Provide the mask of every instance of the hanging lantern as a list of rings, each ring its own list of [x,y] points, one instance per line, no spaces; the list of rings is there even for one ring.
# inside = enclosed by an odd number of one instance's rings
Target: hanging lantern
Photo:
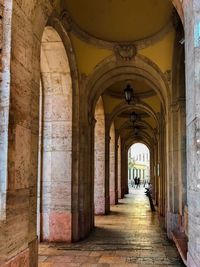
[[[129,105],[130,103],[133,98],[133,89],[130,85],[129,83],[124,90],[125,98],[126,101]]]
[[[134,130],[134,135],[138,135],[139,133],[139,128],[138,127],[134,127],[133,132]]]
[[[133,123],[137,120],[138,116],[135,112],[132,112],[130,118],[131,122],[133,122]]]

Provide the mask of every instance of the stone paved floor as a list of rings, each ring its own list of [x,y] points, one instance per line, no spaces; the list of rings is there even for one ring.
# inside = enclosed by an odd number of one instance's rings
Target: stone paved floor
[[[87,240],[75,244],[65,245],[55,245],[41,244],[39,251],[39,267],[122,267],[126,266],[139,267],[164,267],[169,266],[173,267],[184,266],[181,261],[175,247],[166,237],[166,235],[159,225],[158,216],[150,211],[149,203],[144,194],[143,189],[133,189],[129,195],[124,199],[117,205],[112,207],[110,216],[100,216],[96,218],[96,228]]]

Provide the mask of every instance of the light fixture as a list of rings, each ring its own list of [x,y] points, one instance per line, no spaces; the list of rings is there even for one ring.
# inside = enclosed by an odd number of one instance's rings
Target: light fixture
[[[126,88],[124,89],[125,99],[128,104],[130,104],[130,103],[133,98],[133,88],[129,85],[131,84],[127,84]]]
[[[138,135],[139,133],[139,128],[138,127],[134,127],[133,132],[134,130],[134,135]]]
[[[137,120],[138,116],[135,112],[132,112],[130,118],[131,122],[133,122],[133,123]]]

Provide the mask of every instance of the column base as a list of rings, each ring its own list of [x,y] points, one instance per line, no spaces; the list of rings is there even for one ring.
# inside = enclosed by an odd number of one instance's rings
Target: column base
[[[53,212],[49,213],[43,213],[42,215],[43,221],[42,219],[43,224],[42,239],[43,241],[52,242],[65,242],[70,243],[72,239],[71,226],[71,222],[72,218],[71,217],[71,213],[67,212]]]
[[[179,215],[177,213],[167,212],[167,235],[169,239],[172,239],[172,231],[178,231],[179,227]]]

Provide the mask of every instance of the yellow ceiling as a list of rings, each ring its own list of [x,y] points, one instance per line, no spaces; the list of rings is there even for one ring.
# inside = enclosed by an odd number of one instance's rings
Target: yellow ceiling
[[[175,35],[175,31],[173,30],[164,37],[164,38],[153,45],[139,51],[139,53],[149,58],[158,65],[160,69],[164,72],[171,69],[173,57],[173,51]]]
[[[173,7],[169,0],[97,0],[86,0],[82,1],[78,0],[66,0],[64,8],[67,8],[73,19],[79,26],[82,29],[91,35],[103,40],[112,41],[118,41],[122,42],[139,40],[153,35],[161,30],[169,21],[171,17]]]
[[[172,6],[169,0],[103,0],[99,1],[95,0],[66,0],[65,6],[71,14],[73,18],[79,26],[90,34],[104,40],[113,41],[132,41],[144,38],[152,35],[156,33],[167,24],[170,19],[172,10]],[[79,73],[90,75],[95,68],[101,61],[110,56],[114,55],[114,50],[100,47],[94,45],[89,42],[79,39],[73,32],[69,33],[75,54]],[[173,30],[155,43],[142,50],[138,50],[138,54],[144,55],[158,65],[162,72],[172,69],[173,50],[174,44],[175,31]],[[105,94],[102,96],[106,113],[112,113],[117,106],[125,102],[124,98],[119,98]],[[143,93],[152,89],[145,81],[145,79],[141,80],[135,78],[131,83],[134,88],[135,93]],[[161,108],[161,103],[158,96],[151,96],[141,100],[147,103],[153,109],[155,113],[160,112]],[[128,81],[122,81],[112,85],[108,90],[118,93],[122,93]],[[120,126],[131,118],[127,117],[124,118],[119,116],[115,120],[115,127],[119,129]],[[151,117],[142,118],[154,128],[156,128],[155,120]],[[126,134],[130,129],[125,129]]]
[[[83,74],[89,75],[93,70],[97,64],[105,58],[113,54],[113,52],[111,50],[103,49],[100,48],[82,41],[73,34],[71,32],[70,37],[71,41],[74,49],[77,63],[80,73],[85,73]]]

